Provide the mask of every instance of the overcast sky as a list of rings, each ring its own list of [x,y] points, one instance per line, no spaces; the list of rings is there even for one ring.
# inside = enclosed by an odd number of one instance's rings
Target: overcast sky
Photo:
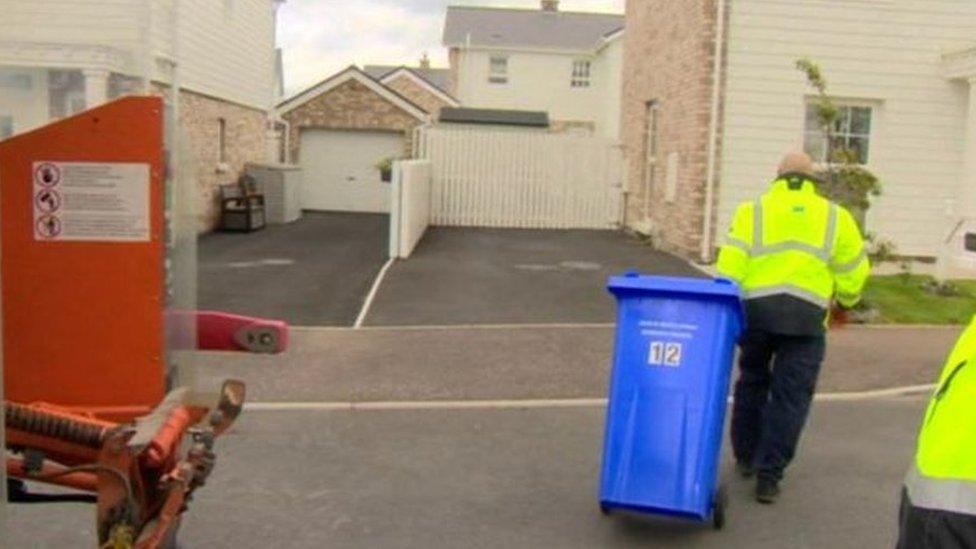
[[[362,66],[370,64],[416,64],[423,52],[428,52],[434,66],[447,66],[447,52],[440,44],[446,5],[477,5],[522,8],[538,8],[540,0],[288,0],[280,7],[278,38],[284,57],[286,95],[296,92],[351,64]],[[625,0],[561,0],[560,10],[623,13]]]

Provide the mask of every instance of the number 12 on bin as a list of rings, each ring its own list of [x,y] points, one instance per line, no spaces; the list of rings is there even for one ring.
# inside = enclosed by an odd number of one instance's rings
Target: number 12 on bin
[[[681,364],[683,352],[683,344],[675,342],[665,342],[655,341],[651,343],[648,358],[648,364],[652,366],[679,367]]]

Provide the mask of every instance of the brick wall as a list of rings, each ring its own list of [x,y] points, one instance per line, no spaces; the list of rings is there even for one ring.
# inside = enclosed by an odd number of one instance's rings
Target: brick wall
[[[246,163],[266,161],[268,153],[266,128],[267,114],[259,110],[216,99],[184,90],[180,95],[180,118],[187,144],[184,161],[193,162],[192,171],[195,175],[198,195],[197,213],[200,231],[208,231],[216,226],[219,214],[219,185],[235,183],[242,173]],[[227,171],[219,173],[220,156],[219,147],[219,121],[222,117],[225,122],[225,144]]]
[[[645,148],[646,104],[652,100],[659,104],[659,140],[656,177],[650,191],[650,231],[659,247],[688,258],[697,257],[701,245],[704,208],[716,20],[716,0],[628,0],[626,8],[627,26],[624,48],[622,130],[627,166],[629,195],[626,219],[631,228],[644,228],[646,187]],[[678,153],[677,191],[673,202],[665,201],[667,157],[672,153]]]
[[[280,116],[290,123],[289,150],[291,163],[299,164],[300,136],[302,128],[319,128],[330,129],[400,131],[404,133],[404,155],[409,154],[412,129],[422,123],[414,117],[387,100],[356,80],[350,80]]]
[[[395,91],[423,109],[430,114],[432,119],[436,120],[439,114],[441,107],[447,106],[447,102],[415,82],[408,76],[401,75],[386,83],[387,87]]]
[[[592,135],[595,131],[596,127],[595,123],[591,121],[563,120],[552,120],[550,123],[550,132],[555,133],[563,133],[573,131]]]

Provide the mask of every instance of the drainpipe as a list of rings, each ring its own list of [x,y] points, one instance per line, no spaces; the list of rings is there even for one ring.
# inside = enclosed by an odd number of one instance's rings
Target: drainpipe
[[[725,26],[726,0],[717,0],[716,38],[713,57],[714,61],[712,80],[713,84],[711,103],[710,123],[708,135],[708,143],[706,185],[702,243],[701,248],[701,261],[706,264],[712,262],[712,252],[713,242],[712,238],[715,188],[717,176],[717,143],[719,116],[719,111],[722,99],[721,94],[721,83],[723,59],[723,51],[726,31]]]

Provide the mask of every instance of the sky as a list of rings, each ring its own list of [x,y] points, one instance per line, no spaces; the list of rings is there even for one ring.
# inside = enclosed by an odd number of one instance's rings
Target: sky
[[[470,5],[535,9],[539,8],[539,0],[287,0],[279,10],[278,44],[283,48],[286,96],[301,90],[352,64],[362,66],[372,64],[396,65],[405,64],[415,65],[425,51],[429,54],[433,66],[447,67],[447,52],[440,44],[445,11],[448,5]],[[625,0],[561,0],[560,10],[623,13]]]

